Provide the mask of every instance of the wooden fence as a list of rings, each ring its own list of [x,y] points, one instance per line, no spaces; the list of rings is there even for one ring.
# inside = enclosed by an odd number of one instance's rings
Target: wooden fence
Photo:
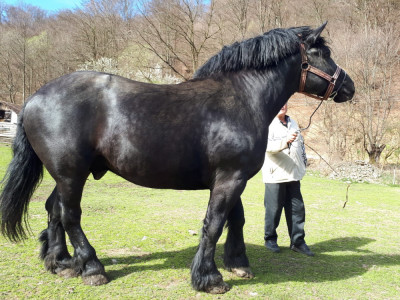
[[[17,125],[15,124],[10,123],[6,122],[0,122],[0,142],[11,143],[13,140],[16,134]]]

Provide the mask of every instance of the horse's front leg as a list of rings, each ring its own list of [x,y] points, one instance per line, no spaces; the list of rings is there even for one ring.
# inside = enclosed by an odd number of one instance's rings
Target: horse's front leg
[[[197,290],[215,294],[228,292],[230,288],[223,280],[221,274],[217,268],[214,260],[216,244],[223,230],[224,225],[232,208],[234,207],[245,187],[246,181],[240,173],[230,174],[219,172],[214,186],[211,190],[209,203],[202,231],[202,235],[198,249],[191,266],[191,272],[192,286]]]
[[[238,276],[244,278],[253,278],[254,276],[250,269],[249,261],[247,257],[243,234],[243,227],[245,223],[244,212],[242,202],[240,198],[230,212],[228,216],[227,223],[228,230],[227,239],[224,248],[224,265],[227,270],[231,271]]]

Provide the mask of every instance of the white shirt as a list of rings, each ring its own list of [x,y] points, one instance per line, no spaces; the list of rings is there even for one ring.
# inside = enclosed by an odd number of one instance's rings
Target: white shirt
[[[287,142],[287,137],[289,133],[300,129],[294,120],[287,116],[287,127],[283,125],[277,117],[273,120],[269,127],[268,141],[264,164],[262,168],[263,182],[266,183],[275,183],[295,181],[301,180],[305,174],[307,160],[305,152],[303,136],[299,133],[295,141],[288,147]]]

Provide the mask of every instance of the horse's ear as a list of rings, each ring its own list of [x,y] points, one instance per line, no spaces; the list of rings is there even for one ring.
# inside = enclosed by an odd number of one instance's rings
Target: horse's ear
[[[327,21],[325,21],[322,25],[314,30],[306,37],[305,42],[310,46],[314,44],[319,37],[322,32],[326,26],[327,25]]]

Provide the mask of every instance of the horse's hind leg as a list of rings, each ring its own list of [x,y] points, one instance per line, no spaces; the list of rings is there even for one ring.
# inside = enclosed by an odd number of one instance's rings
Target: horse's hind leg
[[[202,235],[199,246],[191,267],[191,272],[192,284],[195,289],[212,293],[225,293],[231,288],[223,281],[221,273],[217,269],[214,259],[216,244],[223,230],[223,227],[231,210],[236,204],[245,186],[246,182],[239,173],[235,174],[223,174],[221,171],[212,190],[202,232]]]
[[[73,266],[76,272],[82,274],[82,278],[85,284],[92,285],[100,285],[108,283],[108,280],[105,272],[104,267],[98,259],[95,250],[90,244],[85,235],[81,227],[81,209],[80,205],[83,189],[87,176],[76,177],[57,181],[57,188],[60,199],[61,215],[61,219],[62,225],[69,237],[72,245],[74,248]]]
[[[57,193],[57,186],[46,201],[46,209],[48,212],[49,217],[48,228],[42,231],[39,239],[42,244],[40,255],[42,260],[43,258],[46,269],[55,274],[65,277],[74,277],[79,275],[71,267],[67,265],[71,263],[71,257],[67,249],[64,229],[61,223],[61,213]]]
[[[227,223],[228,230],[227,239],[224,248],[224,262],[225,268],[234,273],[239,277],[248,278],[253,278],[254,274],[250,271],[249,261],[246,255],[246,252],[243,234],[243,227],[245,223],[244,212],[242,202],[240,198],[234,206],[228,216]]]

